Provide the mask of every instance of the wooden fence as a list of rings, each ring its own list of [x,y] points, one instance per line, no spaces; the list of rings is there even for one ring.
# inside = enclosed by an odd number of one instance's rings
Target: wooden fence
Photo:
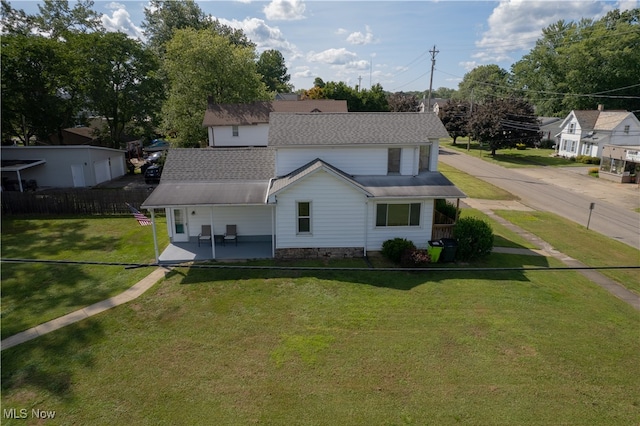
[[[131,213],[126,202],[138,209],[144,200],[152,193],[145,189],[134,190],[112,189],[79,189],[52,190],[31,192],[2,192],[1,200],[2,214],[7,215],[98,215],[127,214]]]

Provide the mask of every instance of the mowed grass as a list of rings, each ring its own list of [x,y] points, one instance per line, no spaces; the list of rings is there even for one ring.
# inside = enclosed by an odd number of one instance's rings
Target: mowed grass
[[[623,243],[619,242],[588,229],[583,226],[548,212],[496,211],[495,213],[522,228],[538,236],[561,252],[589,266],[640,266],[640,251]],[[601,273],[615,280],[629,289],[640,294],[640,274],[638,269],[602,269]]]
[[[639,317],[633,309],[574,272],[437,272],[419,273],[351,271],[321,272],[176,269],[162,282],[135,301],[2,352],[2,408],[56,410],[56,419],[46,424],[80,424],[103,425],[212,424],[337,425],[406,424],[633,425],[640,419],[640,364]],[[547,259],[532,256],[492,255],[492,263],[508,266],[546,266]],[[3,424],[25,424],[23,420],[4,419]]]
[[[515,200],[519,198],[503,189],[481,180],[465,172],[455,168],[442,162],[438,162],[438,170],[461,190],[470,198],[497,200]]]
[[[149,273],[148,269],[126,269],[122,266],[66,265],[22,263],[3,263],[1,268],[2,292],[1,334],[3,338],[115,295],[130,287]],[[2,221],[2,258],[139,263],[155,262],[151,226],[143,227],[131,216],[119,217],[90,217],[49,219],[4,217]],[[159,244],[166,244],[168,240],[164,218],[156,218],[157,223]]]
[[[440,140],[441,146],[459,151],[471,156],[509,168],[514,168],[544,166],[558,166],[562,167],[585,166],[589,166],[587,164],[579,163],[563,157],[553,157],[554,149],[544,149],[528,148],[524,150],[518,150],[515,148],[498,149],[495,156],[491,156],[491,151],[485,143],[482,149],[477,141],[471,141],[470,150],[467,150],[467,138],[457,140],[456,145],[453,145],[451,138],[445,138]]]

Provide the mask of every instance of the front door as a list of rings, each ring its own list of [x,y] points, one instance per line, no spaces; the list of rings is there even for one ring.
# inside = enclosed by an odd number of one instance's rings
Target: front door
[[[187,219],[186,212],[185,208],[173,208],[172,211],[173,237],[173,242],[188,242],[189,240]]]

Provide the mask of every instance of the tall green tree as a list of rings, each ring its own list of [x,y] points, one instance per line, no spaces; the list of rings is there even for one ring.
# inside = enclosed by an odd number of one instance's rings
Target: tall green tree
[[[190,28],[196,30],[203,30],[207,29],[226,38],[233,44],[246,47],[256,47],[242,31],[222,24],[210,15],[205,14],[196,2],[192,0],[177,1],[173,0],[150,0],[148,5],[145,9],[145,19],[142,24],[143,29],[149,47],[153,50],[162,58],[166,49],[166,45],[172,38],[176,30]]]
[[[86,33],[96,31],[103,29],[101,23],[99,15],[93,10],[94,2],[91,0],[78,0],[71,9],[67,0],[44,0],[43,3],[38,5],[39,13],[33,17],[33,21],[38,31],[46,33],[53,39],[57,39],[71,33]]]
[[[477,103],[483,103],[489,100],[505,96],[510,93],[509,80],[509,73],[495,64],[479,66],[467,73],[459,84],[458,93],[458,98]]]
[[[495,156],[497,149],[512,147],[519,143],[532,146],[541,139],[539,124],[532,105],[522,98],[505,98],[490,100],[479,106],[475,107],[469,122],[469,129],[474,139],[482,143],[487,143],[491,151],[491,155]]]
[[[160,109],[162,92],[160,80],[156,76],[158,66],[156,57],[139,42],[128,37],[122,33],[93,33],[76,37],[75,41],[77,50],[81,57],[90,58],[83,67],[84,92],[93,111],[106,118],[109,130],[108,140],[112,147],[121,149],[126,127],[132,124],[142,125],[153,120]]]
[[[287,93],[293,90],[293,86],[289,84],[290,76],[287,72],[287,69],[283,55],[277,50],[272,49],[262,52],[257,62],[257,72],[262,75],[262,79],[269,91],[281,93]]]
[[[2,37],[1,62],[2,92],[1,96],[2,120],[2,141],[6,142],[16,137],[25,145],[30,145],[32,138],[41,141],[48,141],[51,134],[61,134],[61,130],[73,124],[75,114],[79,108],[79,96],[77,83],[71,71],[73,59],[64,43],[54,39],[33,35],[10,34]]]
[[[468,101],[459,101],[450,99],[439,109],[439,116],[447,131],[453,140],[453,144],[455,145],[458,137],[466,136],[469,134],[470,104]]]
[[[255,52],[252,47],[244,47],[233,44],[225,37],[208,30],[183,29],[174,31],[174,36],[167,44],[164,68],[169,78],[169,88],[167,100],[163,106],[164,127],[167,133],[176,134],[177,142],[182,146],[197,146],[206,140],[206,132],[202,125],[203,116],[207,106],[207,97],[212,96],[215,103],[241,103],[269,99],[269,94],[256,69]]]
[[[542,30],[543,35],[530,52],[511,67],[514,85],[536,106],[539,114],[563,116],[573,109],[594,109],[599,104],[604,104],[607,109],[624,109],[632,111],[640,111],[640,89],[637,85],[640,66],[640,56],[637,52],[640,47],[640,8],[622,12],[616,9],[610,12],[604,17],[598,20],[585,19],[570,23],[559,21]]]

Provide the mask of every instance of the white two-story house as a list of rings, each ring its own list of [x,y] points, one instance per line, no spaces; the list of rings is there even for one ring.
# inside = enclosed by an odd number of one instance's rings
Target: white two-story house
[[[261,101],[244,104],[217,104],[209,103],[203,120],[203,127],[207,128],[208,134],[208,145],[212,147],[266,146],[268,143],[269,117],[272,112],[302,113],[309,112],[348,112],[346,100],[332,100],[320,99],[318,100],[289,100]]]
[[[559,140],[557,154],[568,158],[580,156],[601,157],[605,145],[628,146],[640,145],[640,123],[633,113],[622,111],[604,111],[602,107],[597,110],[574,110],[565,118],[560,127],[562,131],[557,135]]]
[[[235,258],[255,257],[241,254],[243,247],[249,252],[252,244],[265,244],[269,249],[265,257],[364,256],[369,251],[380,251],[383,241],[398,237],[407,238],[423,249],[434,236],[434,203],[437,198],[458,199],[466,196],[437,170],[439,138],[448,136],[440,120],[434,113],[270,113],[267,146],[169,150],[160,184],[142,205],[149,210],[165,209],[167,217],[167,229],[173,246],[195,246],[204,228],[212,229],[213,243],[207,244],[206,259],[217,259],[230,250],[239,250]],[[159,261],[185,261],[199,258],[180,258],[179,251],[169,248],[159,256]],[[228,225],[235,225],[238,245],[223,244]]]

